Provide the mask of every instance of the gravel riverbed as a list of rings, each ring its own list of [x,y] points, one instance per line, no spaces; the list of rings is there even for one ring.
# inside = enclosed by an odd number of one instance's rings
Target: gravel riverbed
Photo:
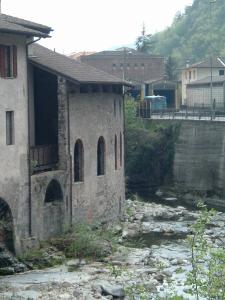
[[[77,299],[81,300],[104,299],[141,299],[140,295],[145,295],[147,299],[155,299],[156,295],[164,296],[174,290],[188,299],[194,299],[188,292],[188,288],[185,284],[186,273],[190,268],[190,250],[185,236],[190,232],[190,225],[198,218],[198,213],[181,206],[173,207],[155,203],[126,200],[126,214],[121,223],[114,225],[114,229],[120,236],[120,245],[116,251],[103,260],[89,263],[84,260],[70,260],[59,266],[43,270],[30,271],[10,276],[0,277],[0,299]],[[225,236],[225,213],[217,212],[206,232],[206,238],[215,244],[219,243]]]

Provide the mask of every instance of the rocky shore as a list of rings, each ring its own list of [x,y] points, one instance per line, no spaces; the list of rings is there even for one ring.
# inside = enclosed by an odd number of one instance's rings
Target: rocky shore
[[[119,245],[116,252],[112,253],[102,260],[89,262],[84,259],[72,259],[57,267],[42,270],[30,271],[16,275],[0,277],[0,299],[77,299],[81,300],[104,299],[155,299],[159,296],[166,300],[166,294],[172,294],[174,290],[188,299],[194,299],[188,294],[189,290],[185,283],[186,273],[190,268],[190,250],[185,238],[190,231],[190,226],[197,218],[199,214],[195,211],[191,211],[181,206],[175,207],[159,204],[127,200],[125,216],[122,221],[114,226],[113,230],[117,233]],[[219,244],[225,235],[225,213],[217,212],[212,223],[207,227],[206,238],[215,244]]]

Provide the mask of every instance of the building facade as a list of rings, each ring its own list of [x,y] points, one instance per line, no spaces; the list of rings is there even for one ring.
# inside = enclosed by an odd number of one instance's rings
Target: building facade
[[[79,58],[84,63],[92,66],[102,70],[108,73],[131,82],[136,86],[137,91],[142,91],[144,96],[144,90],[145,82],[151,80],[161,78],[163,77],[165,72],[164,63],[164,57],[155,55],[151,55],[142,53],[131,48],[121,48],[114,51],[104,51],[96,53],[89,55],[84,55]]]
[[[211,78],[207,77],[201,80],[198,80],[189,84],[187,84],[187,106],[190,107],[199,108],[207,110],[212,110],[210,109],[219,110],[224,110],[225,108],[225,76],[213,76],[212,79],[212,86],[211,83]]]
[[[222,58],[216,57],[211,60],[210,58],[197,63],[191,65],[187,64],[186,69],[185,67],[182,71],[182,105],[186,105],[188,100],[186,99],[188,98],[187,91],[187,85],[189,85],[196,81],[204,79],[211,77],[211,71],[213,77],[224,76],[225,74],[225,60]]]
[[[124,179],[124,165],[123,88],[122,80],[91,67],[73,60],[34,43],[33,37],[48,37],[51,28],[2,14],[0,18],[0,78],[1,120],[0,155],[2,163],[2,171],[0,177],[0,218],[4,225],[0,229],[0,242],[4,242],[10,250],[20,253],[37,244],[40,240],[44,240],[62,233],[67,228],[77,222],[109,221],[118,217],[122,211],[125,196]]]

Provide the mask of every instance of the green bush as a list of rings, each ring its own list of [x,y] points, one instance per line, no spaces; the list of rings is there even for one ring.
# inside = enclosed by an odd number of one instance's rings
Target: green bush
[[[216,245],[211,243],[206,239],[205,234],[208,225],[211,221],[215,213],[213,210],[208,211],[205,205],[201,201],[198,205],[201,210],[200,216],[199,217],[195,224],[191,226],[193,234],[189,238],[189,242],[191,249],[191,257],[192,269],[190,273],[188,274],[187,283],[192,286],[191,293],[196,296],[197,300],[202,296],[206,299],[225,300],[225,246],[223,241],[219,247]]]
[[[136,117],[136,102],[128,99],[125,104],[125,173],[126,175],[128,192],[137,193],[141,196],[155,192],[159,186],[172,181],[172,170],[174,154],[174,146],[178,133],[179,127],[178,123],[168,122],[164,121],[162,122],[143,120]]]

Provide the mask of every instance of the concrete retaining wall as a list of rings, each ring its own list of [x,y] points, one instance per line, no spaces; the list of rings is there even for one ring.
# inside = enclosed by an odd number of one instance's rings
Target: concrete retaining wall
[[[225,123],[221,122],[191,121],[182,121],[181,124],[179,137],[175,146],[174,169],[174,179],[178,186],[185,189],[203,191],[203,192],[212,191],[219,191],[225,194]]]

